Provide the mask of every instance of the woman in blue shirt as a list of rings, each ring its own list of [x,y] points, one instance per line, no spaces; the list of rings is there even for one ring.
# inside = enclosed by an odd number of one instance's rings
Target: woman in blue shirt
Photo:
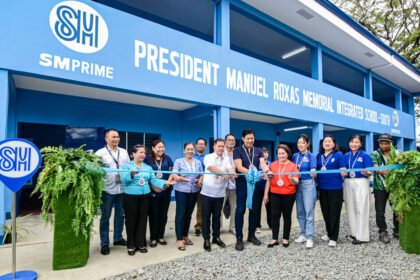
[[[322,240],[330,242],[328,244],[331,248],[336,246],[339,233],[340,218],[343,200],[343,178],[341,177],[348,175],[344,171],[343,172],[333,173],[318,174],[317,180],[320,191],[320,204],[326,227],[327,235],[322,236]],[[346,166],[343,154],[339,150],[338,146],[335,139],[332,135],[326,135],[321,142],[319,153],[317,156],[317,170],[345,169]]]
[[[162,245],[167,245],[167,243],[164,239],[165,229],[167,223],[169,206],[170,206],[171,198],[172,186],[165,190],[160,192],[154,190],[154,186],[152,184],[151,194],[151,198],[149,210],[150,245],[150,247],[156,247],[158,243]],[[144,162],[150,166],[156,171],[155,174],[158,179],[169,180],[170,175],[166,173],[162,173],[161,171],[172,171],[174,165],[172,160],[169,156],[165,154],[165,143],[160,139],[155,139],[152,143],[150,156],[146,157]]]
[[[193,243],[188,236],[191,220],[191,216],[197,200],[198,191],[199,192],[202,185],[203,176],[196,174],[187,174],[183,175],[182,172],[199,172],[203,172],[202,164],[199,160],[194,158],[194,143],[188,142],[184,144],[184,157],[176,160],[174,164],[173,171],[181,172],[182,173],[173,177],[179,182],[174,185],[175,191],[176,209],[175,226],[177,241],[177,246],[179,250],[183,251],[186,249],[185,245],[193,245]]]
[[[158,189],[164,189],[176,182],[174,180],[166,181],[156,178],[151,167],[143,162],[146,156],[146,151],[144,145],[135,145],[132,150],[133,161],[123,166],[121,169],[131,171],[121,173],[121,181],[125,186],[124,190],[123,203],[125,214],[125,220],[127,239],[127,249],[130,256],[134,255],[136,250],[138,250],[142,253],[147,253],[146,244],[146,237],[147,217],[150,200],[150,191],[149,183],[156,187]]]
[[[371,176],[371,172],[364,170],[360,172],[349,172],[345,178],[344,183],[344,196],[346,211],[349,221],[350,233],[347,237],[353,241],[351,242],[355,245],[361,244],[369,241],[369,198],[370,194],[369,185],[369,177]],[[360,135],[354,135],[349,140],[349,146],[351,151],[345,154],[345,160],[347,169],[372,167],[371,159],[369,154],[361,150],[363,142]]]
[[[299,238],[294,241],[300,243],[306,242],[306,248],[313,248],[314,222],[315,206],[317,195],[314,177],[316,177],[316,173],[312,174],[301,174],[297,188],[296,198],[297,218],[301,229]],[[314,171],[317,167],[316,156],[309,151],[310,140],[306,134],[301,134],[297,140],[297,145],[299,152],[293,155],[292,160],[296,165],[300,171]]]

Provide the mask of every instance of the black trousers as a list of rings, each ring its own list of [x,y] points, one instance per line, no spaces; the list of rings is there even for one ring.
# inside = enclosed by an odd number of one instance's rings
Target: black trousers
[[[272,240],[278,240],[279,238],[280,219],[283,214],[283,239],[289,240],[291,228],[291,218],[293,206],[294,202],[295,202],[296,194],[285,195],[270,193],[269,201],[271,202],[272,226]]]
[[[386,204],[388,200],[389,196],[388,192],[384,190],[374,190],[375,203],[376,219],[376,223],[379,229],[379,233],[386,231],[387,231],[387,226],[385,218],[385,214]],[[399,224],[397,218],[397,216],[394,212],[393,215],[394,232],[397,233],[399,232]],[[391,201],[390,204],[391,206]]]
[[[149,213],[150,240],[154,240],[163,239],[168,218],[168,212],[171,200],[171,188],[170,188],[157,195],[152,193],[150,202]]]
[[[343,201],[343,190],[324,190],[320,189],[320,203],[323,216],[325,223],[327,234],[330,240],[337,241],[339,233],[340,220],[341,212]]]
[[[210,239],[210,220],[211,218],[212,234],[213,238],[220,238],[220,222],[222,207],[223,207],[224,197],[219,198],[215,198],[211,197],[201,194],[202,208],[202,235],[205,240]]]
[[[252,207],[255,212],[256,218],[255,216],[256,222],[256,226],[257,228],[261,228],[261,213],[264,195],[264,189],[259,186],[256,186],[254,192],[254,196],[253,200],[255,204],[252,205]],[[267,212],[267,224],[270,229],[271,227],[271,207],[270,203],[265,204],[265,209]]]
[[[124,194],[123,201],[123,205],[125,213],[125,220],[127,239],[127,248],[132,249],[146,247],[146,238],[147,216],[149,207],[150,199],[150,194],[142,195],[136,195]]]

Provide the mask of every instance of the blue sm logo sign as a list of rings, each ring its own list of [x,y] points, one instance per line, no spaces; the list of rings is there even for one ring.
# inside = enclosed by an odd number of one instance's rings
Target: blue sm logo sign
[[[14,192],[19,191],[22,187],[37,171],[42,161],[41,155],[39,149],[32,143],[23,139],[9,139],[0,142],[0,180],[10,189]]]
[[[64,45],[74,51],[82,53],[93,53],[102,49],[106,44],[108,40],[108,28],[106,22],[96,10],[84,3],[76,1],[65,1],[59,3],[51,10],[49,20],[51,29],[56,38]]]

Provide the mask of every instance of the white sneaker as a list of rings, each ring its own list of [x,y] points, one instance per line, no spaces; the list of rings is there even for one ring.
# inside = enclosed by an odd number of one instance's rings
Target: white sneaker
[[[332,247],[336,247],[337,242],[332,240],[330,240],[328,244],[328,246]]]
[[[256,228],[256,233],[261,233],[261,228]]]
[[[307,240],[306,243],[306,248],[311,249],[309,248],[313,248],[314,245],[313,240]]]
[[[326,235],[325,235],[320,238],[324,241],[329,241],[330,240],[328,236]]]
[[[299,238],[295,239],[294,242],[297,243],[302,243],[306,241],[306,240],[305,236],[301,235],[300,234]]]

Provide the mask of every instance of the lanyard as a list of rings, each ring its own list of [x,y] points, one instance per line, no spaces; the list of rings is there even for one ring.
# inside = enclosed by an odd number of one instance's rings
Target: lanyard
[[[248,153],[246,148],[245,148],[243,144],[242,147],[244,150],[248,160],[249,160],[250,164],[249,168],[250,167],[254,166],[253,165],[255,153],[254,155],[254,148],[252,148],[250,152],[252,152],[252,162],[251,159]]]
[[[331,154],[327,156],[327,157],[325,160],[324,155],[321,155],[322,159],[322,166],[325,170],[326,168],[326,166],[332,157],[333,153],[332,151]]]
[[[118,170],[119,168],[119,161],[120,151],[117,146],[117,159],[115,159],[115,158],[112,154],[110,148],[109,150],[107,145],[106,148],[108,152],[116,164]]]
[[[191,164],[189,163],[184,159],[183,159],[189,172],[195,172],[195,169],[194,158]]]
[[[355,157],[355,158],[352,164],[351,165],[352,152],[350,152],[349,161],[349,168],[353,169],[359,155],[360,151],[361,150],[359,150]]]
[[[289,162],[287,159],[286,163],[281,163],[279,160],[278,164],[279,162],[278,169],[278,173],[283,173],[283,172],[286,168]],[[286,176],[286,175],[279,174],[279,177]],[[282,167],[280,170],[280,166]]]
[[[159,164],[157,158],[156,161],[155,161],[158,168],[158,171],[161,171],[162,167],[162,165],[163,161],[161,159]]]
[[[303,156],[301,160],[300,161],[299,163],[300,155],[300,153],[298,153],[296,161],[296,164],[299,170],[300,170],[300,168],[303,162],[303,159],[307,156],[308,152],[306,152]]]

